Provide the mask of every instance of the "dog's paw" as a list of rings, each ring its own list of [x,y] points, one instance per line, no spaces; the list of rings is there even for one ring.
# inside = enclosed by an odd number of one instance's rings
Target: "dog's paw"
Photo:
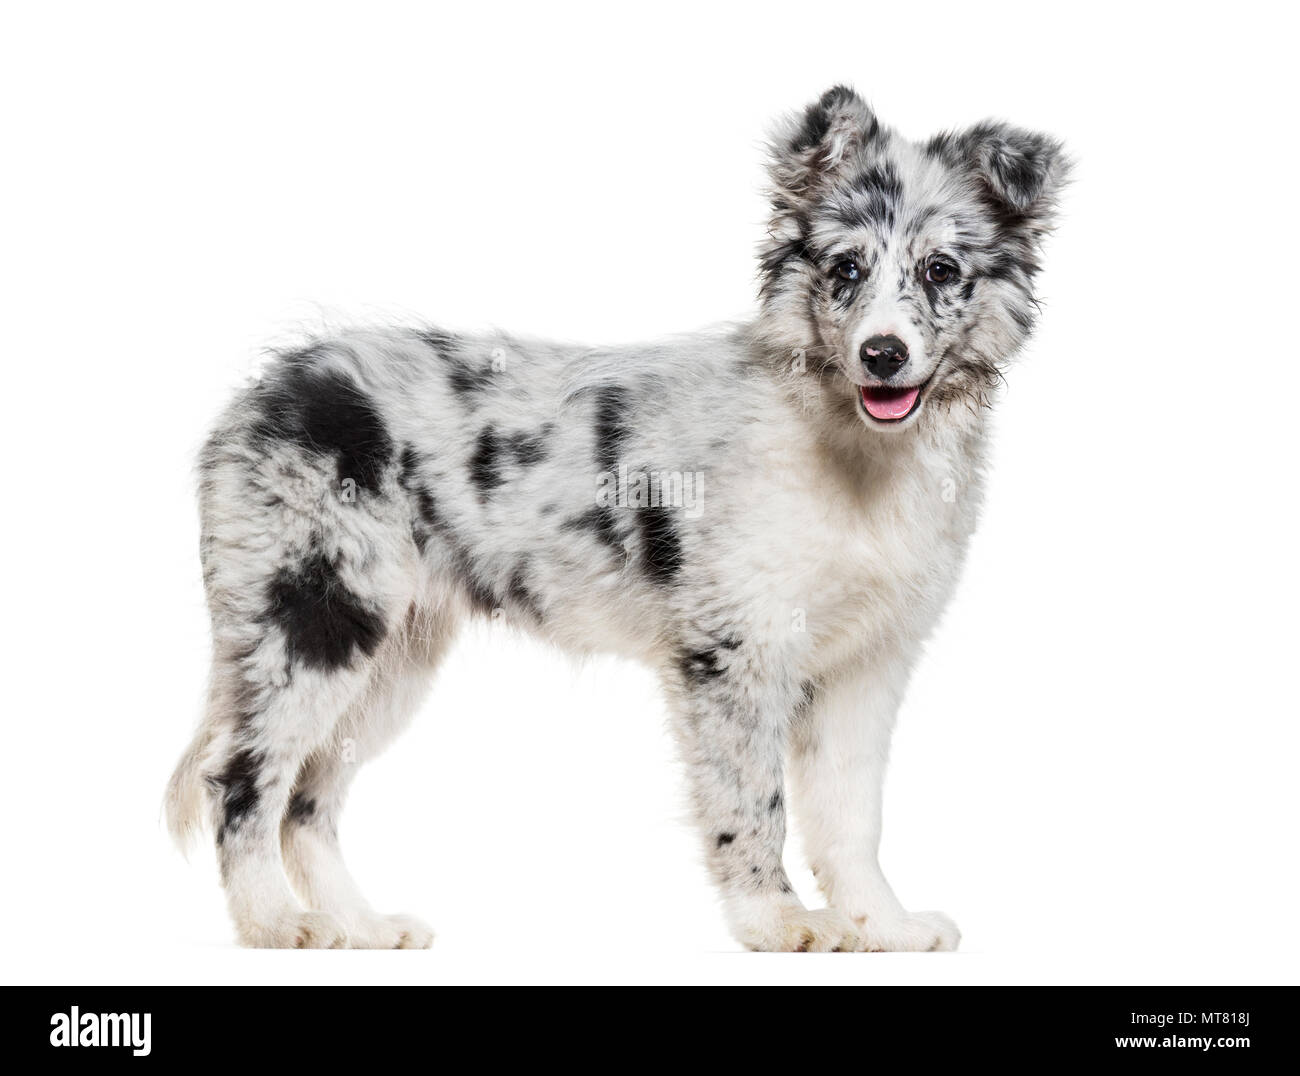
[[[797,905],[782,907],[738,925],[736,931],[737,939],[750,950],[764,952],[846,952],[861,948],[860,934],[853,921],[834,909],[810,910]]]
[[[862,917],[854,920],[860,939],[860,950],[872,952],[932,952],[957,950],[961,935],[957,927],[945,914],[935,911],[925,911],[887,918]]]
[[[348,946],[354,949],[426,949],[431,947],[435,933],[427,924],[409,915],[373,915],[357,923],[348,923]]]
[[[325,912],[298,912],[284,914],[268,923],[241,924],[238,934],[242,945],[252,948],[320,949],[338,949],[347,947],[348,939],[347,932],[339,920]]]

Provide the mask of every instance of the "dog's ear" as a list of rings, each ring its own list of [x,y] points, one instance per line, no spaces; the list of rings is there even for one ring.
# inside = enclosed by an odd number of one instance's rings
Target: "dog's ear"
[[[851,165],[858,152],[881,133],[881,127],[870,107],[849,87],[837,85],[827,91],[801,113],[787,118],[773,133],[770,143],[769,173],[774,185],[774,198],[780,203],[797,203],[813,196],[828,185],[840,172]]]
[[[988,120],[958,135],[944,135],[932,140],[930,146],[954,164],[970,168],[992,202],[1010,218],[1034,225],[1046,225],[1055,207],[1057,195],[1069,179],[1070,164],[1059,141],[1046,135]]]

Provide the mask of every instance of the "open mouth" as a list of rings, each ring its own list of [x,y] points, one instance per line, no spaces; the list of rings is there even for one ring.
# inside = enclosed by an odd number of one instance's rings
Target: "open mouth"
[[[899,422],[906,418],[918,407],[924,384],[907,387],[879,386],[860,386],[861,402],[867,413],[876,420],[882,422]]]

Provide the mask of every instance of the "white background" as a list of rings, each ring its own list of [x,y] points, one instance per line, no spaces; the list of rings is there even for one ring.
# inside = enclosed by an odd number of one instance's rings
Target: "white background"
[[[1281,25],[1283,5],[764,4],[451,6],[367,4],[30,5],[0,28],[3,111],[4,541],[3,978],[18,982],[465,981],[1208,982],[1295,981],[1297,966],[1296,445],[1294,27]],[[424,317],[455,329],[498,327],[589,342],[633,341],[746,314],[754,296],[753,250],[764,223],[759,152],[767,121],[839,81],[855,83],[886,121],[914,138],[993,115],[1063,136],[1079,164],[1041,284],[1045,316],[1000,405],[991,490],[965,578],[905,702],[888,789],[884,863],[905,903],[949,911],[966,934],[958,955],[744,956],[726,935],[691,832],[664,714],[647,673],[609,660],[578,667],[533,642],[480,628],[465,637],[411,733],[360,777],[342,833],[352,865],[378,907],[427,917],[440,935],[427,953],[255,953],[235,949],[207,847],[187,865],[170,847],[158,818],[163,785],[200,712],[208,641],[196,552],[193,459],[208,423],[267,343],[346,320]]]

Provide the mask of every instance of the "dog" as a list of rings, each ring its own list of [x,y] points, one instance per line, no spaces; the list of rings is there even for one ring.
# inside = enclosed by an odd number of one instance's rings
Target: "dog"
[[[201,567],[212,621],[213,661],[206,714],[165,795],[169,829],[182,846],[206,824],[214,835],[223,884],[240,943],[257,947],[425,948],[434,935],[420,920],[373,911],[345,868],[336,833],[347,787],[358,766],[381,751],[412,716],[459,625],[474,616],[504,620],[574,653],[611,652],[649,663],[662,683],[688,775],[693,815],[735,939],[758,951],[931,951],[955,949],[960,933],[942,913],[905,911],[878,866],[882,783],[894,718],[921,646],[953,591],[980,505],[989,413],[1005,366],[1029,337],[1038,313],[1033,284],[1070,165],[1056,139],[993,121],[916,144],[882,125],[858,93],[839,85],[776,127],[770,145],[770,221],[759,251],[759,312],[750,322],[646,346],[594,350],[423,327],[347,330],[279,353],[226,409],[200,454]],[[782,865],[788,808],[797,814],[826,908],[801,904]]]

